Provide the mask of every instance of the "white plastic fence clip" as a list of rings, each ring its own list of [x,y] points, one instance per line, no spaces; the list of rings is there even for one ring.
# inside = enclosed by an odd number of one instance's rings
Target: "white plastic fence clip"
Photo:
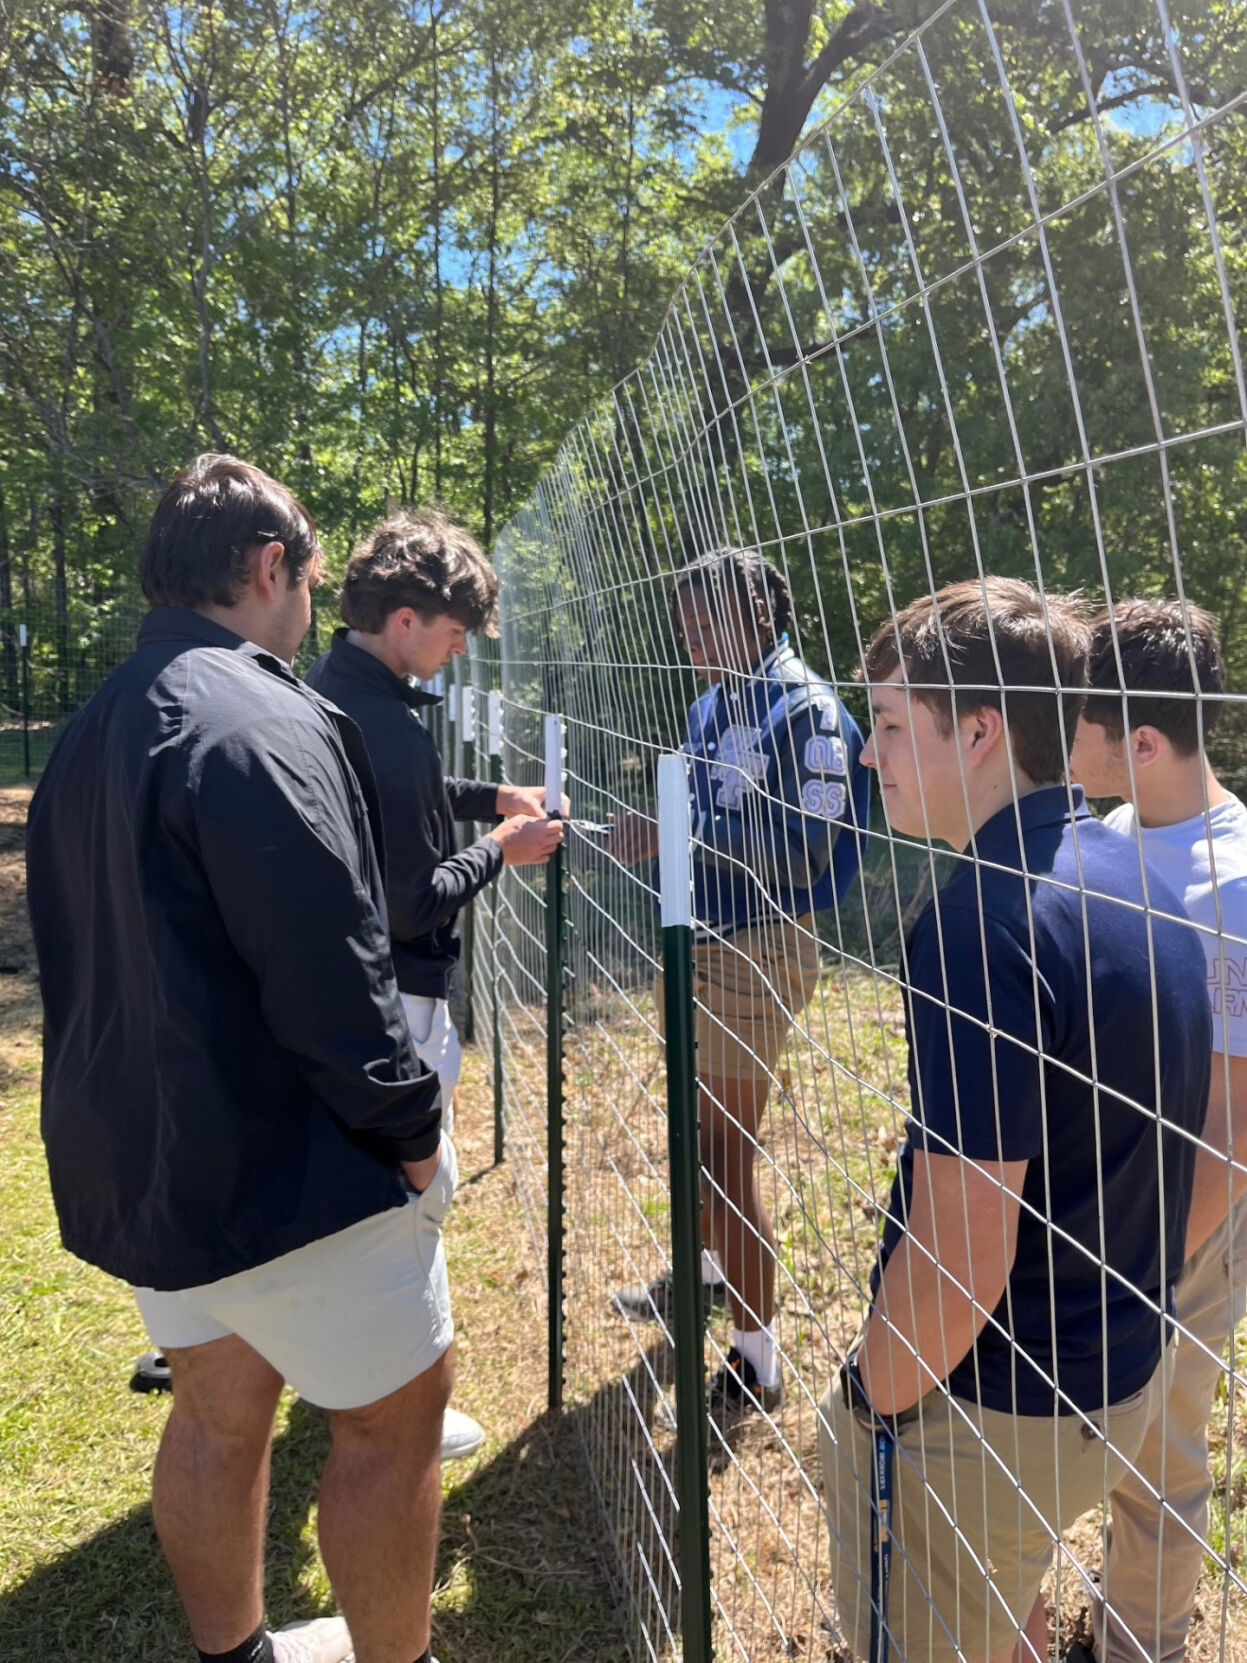
[[[18,625],[19,648],[23,649],[26,647],[28,638],[27,626],[24,622]]]
[[[545,807],[547,815],[560,815],[563,793],[565,756],[564,741],[564,721],[560,715],[546,715],[545,720]]]
[[[467,742],[475,742],[476,734],[476,696],[475,689],[470,685],[464,685],[461,689],[461,711],[464,737]]]
[[[659,882],[661,901],[661,923],[663,928],[677,926],[692,927],[691,809],[686,760],[681,753],[668,753],[659,758],[657,770],[659,844]]]
[[[501,757],[503,748],[503,697],[501,691],[493,690],[488,695],[487,728],[487,742],[488,754],[492,757]]]

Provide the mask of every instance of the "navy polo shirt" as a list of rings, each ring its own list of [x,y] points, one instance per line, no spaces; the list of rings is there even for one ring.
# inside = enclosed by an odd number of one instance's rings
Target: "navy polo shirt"
[[[1123,1400],[1144,1387],[1159,1361],[1169,1291],[1181,1268],[1198,1135],[1203,1128],[1209,1085],[1212,1030],[1202,950],[1177,898],[1150,869],[1145,880],[1137,848],[1090,816],[1080,791],[1056,787],[1040,789],[997,813],[979,831],[967,857],[919,916],[906,945],[911,1110],[872,1286],[901,1235],[912,1192],[914,1149],[978,1160],[1026,1161],[1016,1258],[1005,1293],[973,1348],[947,1377],[950,1392],[999,1411],[1048,1416],[1058,1412],[1089,1411]]]

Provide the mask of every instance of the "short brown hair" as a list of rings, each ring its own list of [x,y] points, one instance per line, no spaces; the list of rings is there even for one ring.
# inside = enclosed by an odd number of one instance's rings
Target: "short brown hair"
[[[1220,714],[1224,677],[1216,618],[1202,607],[1178,600],[1126,599],[1091,620],[1090,692],[1083,715],[1104,729],[1114,743],[1124,740],[1126,719],[1131,729],[1147,725],[1166,735],[1177,754],[1189,757],[1198,751],[1202,733],[1207,736]],[[1201,693],[1214,696],[1206,703],[1198,697]],[[1141,692],[1171,696],[1138,697]]]
[[[369,635],[381,632],[389,615],[407,606],[426,619],[448,614],[470,630],[496,635],[498,578],[473,538],[438,509],[426,509],[393,516],[374,529],[351,555],[339,599],[339,612],[348,626]]]
[[[235,605],[246,582],[250,552],[259,544],[281,541],[290,582],[320,581],[321,553],[312,516],[287,489],[253,466],[230,455],[204,453],[176,475],[157,506],[138,565],[143,594],[153,606]]]
[[[1064,778],[1086,679],[1090,631],[1079,602],[1071,596],[1045,596],[1022,580],[990,576],[949,585],[910,604],[877,631],[866,650],[865,667],[869,682],[882,682],[901,665],[914,697],[931,709],[941,733],[951,732],[957,718],[986,706],[1004,712],[1016,766],[1036,784]],[[1044,689],[1062,689],[1058,697]]]

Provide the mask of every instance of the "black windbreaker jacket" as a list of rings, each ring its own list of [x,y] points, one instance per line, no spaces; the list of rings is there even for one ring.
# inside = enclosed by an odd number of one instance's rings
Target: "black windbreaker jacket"
[[[66,728],[32,801],[28,832],[29,903],[44,997],[43,1131],[64,1244],[73,1253],[134,1284],[168,1290],[200,1285],[254,1267],[404,1201],[398,1160],[423,1158],[437,1150],[441,1113],[437,1082],[413,1056],[391,965],[376,833],[379,812],[364,746],[352,723],[301,684],[283,662],[192,610],[155,609],[140,628],[137,650]]]
[[[371,654],[349,642],[346,629],[337,630],[330,648],[308,671],[308,683],[352,718],[364,735],[379,791],[386,849],[386,889],[394,962],[402,992],[444,999],[460,950],[455,924],[460,910],[499,873],[503,863],[501,844],[485,836],[456,854],[454,820],[487,821],[494,819],[497,787],[488,783],[444,778],[436,744],[416,712],[440,701],[394,673]]]

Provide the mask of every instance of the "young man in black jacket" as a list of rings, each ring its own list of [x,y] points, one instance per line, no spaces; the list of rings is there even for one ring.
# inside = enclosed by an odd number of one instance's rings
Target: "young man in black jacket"
[[[376,528],[350,558],[339,602],[345,625],[308,673],[307,683],[351,717],[364,735],[379,791],[386,850],[386,889],[393,958],[415,1052],[440,1079],[448,1131],[460,1068],[461,1046],[448,1009],[449,983],[461,950],[456,924],[462,908],[508,865],[543,864],[563,837],[561,823],[545,818],[543,790],[444,777],[438,749],[418,713],[440,701],[414,684],[429,680],[466,649],[469,632],[495,632],[498,579],[472,538],[436,510],[394,516]],[[472,1453],[484,1439],[480,1427],[466,1415],[448,1409],[443,1430],[443,1459]],[[501,822],[462,850],[456,848],[455,821],[489,821],[501,816]]]
[[[226,1663],[343,1663],[430,1663],[430,1597],[439,1505],[439,1430],[450,1387],[452,1330],[441,1226],[455,1183],[453,1148],[441,1140],[439,1083],[414,1057],[391,965],[379,855],[379,807],[366,753],[355,726],[296,679],[288,666],[308,626],[320,555],[311,518],[286,490],[233,457],[203,456],[174,481],[157,509],[139,569],[151,610],[134,653],[69,725],[33,798],[28,833],[29,902],[44,999],[43,1131],[63,1240],[70,1251],[132,1284],[153,1340],[167,1355],[176,1389],[153,1475],[153,1517],[201,1658]],[[321,1553],[345,1615],[272,1635],[263,1622],[263,1553],[271,1421],[284,1380],[330,1412],[332,1443],[318,1498]]]

